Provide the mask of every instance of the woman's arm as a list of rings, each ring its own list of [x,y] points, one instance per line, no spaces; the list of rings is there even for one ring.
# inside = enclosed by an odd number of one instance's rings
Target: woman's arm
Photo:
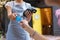
[[[15,20],[16,14],[11,12],[13,11],[12,10],[10,6],[6,6],[8,17],[9,19],[14,20]]]
[[[23,25],[27,27],[25,28],[24,29],[30,33],[31,37],[35,39],[36,40],[49,40],[44,36],[39,34],[35,31],[28,25]]]
[[[21,25],[23,29],[24,29],[28,32],[30,33],[31,37],[35,39],[36,40],[49,40],[44,36],[39,34],[29,26],[27,21],[25,20],[24,19],[22,23],[24,24]]]

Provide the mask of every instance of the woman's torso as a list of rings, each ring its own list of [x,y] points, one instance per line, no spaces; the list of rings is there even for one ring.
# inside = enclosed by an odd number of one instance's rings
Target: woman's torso
[[[8,26],[7,36],[8,38],[6,39],[10,40],[9,39],[12,40],[13,39],[14,37],[22,40],[24,38],[26,38],[24,37],[30,34],[24,30],[20,25],[18,22],[10,20],[10,22]],[[12,12],[20,15],[21,16],[23,16],[23,12],[28,8],[30,8],[30,5],[24,2],[21,4],[19,4],[14,1],[10,2],[12,5],[11,4]],[[10,35],[10,39],[9,37]],[[15,40],[16,39],[14,39],[14,40]],[[12,38],[12,39],[11,39],[11,38]]]

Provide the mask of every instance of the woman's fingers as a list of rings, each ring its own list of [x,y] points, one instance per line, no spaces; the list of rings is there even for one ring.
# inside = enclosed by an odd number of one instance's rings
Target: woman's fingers
[[[16,19],[16,15],[17,14],[13,13],[9,15],[11,17],[8,17],[12,20],[15,20]]]
[[[28,25],[28,21],[26,20],[22,20],[20,23],[21,26]]]
[[[27,26],[28,22],[27,20],[22,20],[21,22],[22,24],[26,24]]]
[[[18,15],[15,13],[13,13],[13,16],[16,17]]]

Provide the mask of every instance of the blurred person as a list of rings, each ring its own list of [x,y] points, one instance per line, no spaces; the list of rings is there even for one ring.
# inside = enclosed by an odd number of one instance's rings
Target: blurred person
[[[23,16],[23,12],[27,9],[32,7],[31,6],[30,4],[25,2],[22,0],[16,0],[8,2],[5,4],[6,10],[7,8],[8,17],[10,20],[10,22],[8,26],[8,30],[6,36],[6,40],[30,40],[30,36],[28,32],[23,29],[21,25],[22,25],[22,21],[21,23],[16,22],[16,15],[19,14],[21,16]],[[28,12],[24,15],[26,15],[26,19],[23,19],[29,22],[31,19],[32,13],[30,12]]]
[[[58,22],[57,22],[60,27],[60,9],[57,9],[55,14],[58,19]]]

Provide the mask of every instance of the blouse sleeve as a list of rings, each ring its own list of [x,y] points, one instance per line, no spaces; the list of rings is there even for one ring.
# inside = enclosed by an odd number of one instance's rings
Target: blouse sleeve
[[[32,8],[35,9],[35,7],[31,6],[31,4],[30,3],[26,3],[28,9]]]
[[[13,2],[11,1],[12,2],[8,2],[4,5],[6,6],[4,7],[9,6],[12,8],[13,6]]]

